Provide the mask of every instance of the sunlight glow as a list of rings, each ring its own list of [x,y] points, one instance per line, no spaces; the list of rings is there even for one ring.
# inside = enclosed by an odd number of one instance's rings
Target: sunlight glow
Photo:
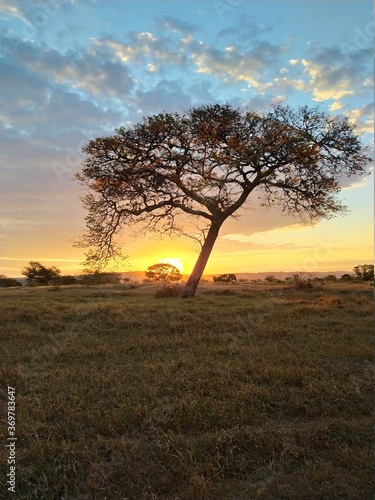
[[[183,271],[183,264],[180,258],[163,258],[165,259],[160,259],[158,263],[167,263],[174,266],[182,273]]]

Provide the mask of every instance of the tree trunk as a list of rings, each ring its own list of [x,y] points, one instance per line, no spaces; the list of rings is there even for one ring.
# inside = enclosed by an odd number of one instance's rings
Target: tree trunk
[[[218,236],[219,232],[222,222],[216,222],[214,221],[211,226],[208,232],[200,253],[196,263],[192,272],[186,284],[184,292],[182,296],[184,298],[194,297],[198,285],[214,245]]]

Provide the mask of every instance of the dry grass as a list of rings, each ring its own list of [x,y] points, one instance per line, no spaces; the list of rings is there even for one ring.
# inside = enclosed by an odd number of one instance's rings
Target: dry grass
[[[1,390],[5,399],[7,384],[17,388],[17,499],[163,499],[167,500],[330,499],[364,500],[373,498],[372,449],[372,401],[374,368],[372,336],[372,290],[368,284],[339,283],[305,289],[292,289],[278,284],[221,286],[203,284],[194,300],[183,300],[178,297],[155,297],[155,287],[62,287],[50,294],[51,288],[0,290],[3,352],[1,370]],[[5,483],[7,467],[1,460],[1,481]]]

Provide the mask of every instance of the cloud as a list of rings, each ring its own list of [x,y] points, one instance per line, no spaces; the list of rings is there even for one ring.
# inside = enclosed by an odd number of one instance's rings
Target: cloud
[[[1,200],[2,228],[11,239],[29,234],[28,246],[37,246],[37,240],[61,239],[61,235],[72,237],[72,226],[84,223],[76,186],[71,180],[84,158],[80,148],[90,139],[112,133],[114,128],[126,123],[132,125],[145,115],[183,110],[193,106],[226,100],[237,107],[246,106],[262,111],[271,103],[295,95],[301,100],[328,100],[332,111],[347,111],[349,118],[357,124],[359,132],[371,132],[373,108],[366,100],[372,83],[368,60],[369,53],[366,49],[346,51],[341,47],[315,47],[303,48],[290,38],[288,47],[271,35],[273,27],[259,24],[246,17],[215,33],[213,25],[205,31],[193,21],[162,14],[154,24],[142,23],[143,28],[136,31],[107,33],[96,30],[81,16],[66,22],[68,12],[74,8],[81,15],[89,0],[76,2],[73,6],[66,0],[47,2],[0,0],[0,11],[3,17],[0,39],[0,102]],[[249,233],[294,224],[296,220],[271,211],[259,213],[249,210],[237,221],[228,220],[225,229],[245,245]],[[37,16],[42,13],[52,22],[44,28]],[[343,186],[357,186],[358,178],[343,181]],[[353,105],[356,96],[362,99]]]
[[[242,53],[238,48],[232,46],[221,49],[214,48],[208,45],[196,45],[192,57],[197,67],[197,72],[213,75],[222,80],[229,82],[240,81],[245,82],[259,90],[265,89],[272,84],[262,81],[264,74],[269,66],[277,65],[282,54],[287,50],[285,47],[272,44],[268,42],[259,42],[254,45],[252,49]]]
[[[97,97],[109,98],[129,93],[133,89],[134,82],[127,68],[119,62],[112,61],[105,52],[89,47],[78,52],[69,51],[65,56],[56,50],[43,46],[31,43],[19,42],[16,49],[13,44],[8,46],[8,57],[18,71],[22,70],[31,74],[32,78],[37,78],[43,82],[45,87],[47,82],[51,84],[63,84],[73,89],[77,89]],[[1,38],[0,44],[6,45]]]
[[[370,103],[365,105],[360,108],[358,108],[351,110],[346,113],[348,116],[350,121],[356,124],[358,133],[368,133],[372,134],[374,130],[374,103]]]
[[[162,37],[157,37],[151,33],[147,32],[133,32],[128,35],[128,40],[124,42],[114,39],[106,37],[102,38],[93,38],[92,40],[95,45],[108,48],[118,59],[124,63],[128,63],[132,62],[136,65],[144,65],[145,61],[150,62],[154,62],[167,64],[168,66],[175,65],[181,66],[187,62],[185,54],[179,50],[178,41]]]
[[[303,90],[312,94],[314,100],[319,101],[333,100],[338,101],[343,98],[368,93],[368,87],[371,76],[371,71],[369,63],[370,54],[368,49],[364,49],[349,53],[345,52],[339,46],[325,47],[310,48],[309,52],[302,60],[293,59],[289,61],[293,69],[293,74],[298,74],[300,78],[295,86],[295,81],[290,80],[285,83],[299,90]]]
[[[224,38],[228,38],[232,40],[235,40],[237,44],[246,44],[250,41],[272,30],[274,26],[256,23],[248,18],[238,18],[234,25],[228,28],[226,28],[218,32],[217,36],[219,41]]]
[[[192,101],[191,96],[184,91],[179,81],[175,80],[169,81],[164,80],[159,82],[149,90],[140,89],[136,95],[138,109],[145,114],[150,115],[158,113],[162,111],[169,112],[180,112],[191,107]]]
[[[170,16],[166,16],[157,20],[158,27],[164,31],[169,31],[179,33],[183,35],[190,35],[200,30],[200,28],[198,25],[192,24],[177,18]]]

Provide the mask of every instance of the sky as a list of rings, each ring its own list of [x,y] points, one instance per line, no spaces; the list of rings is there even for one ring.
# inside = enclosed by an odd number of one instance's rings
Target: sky
[[[375,28],[372,2],[368,0],[157,0],[0,0],[0,273],[12,277],[20,276],[20,269],[32,260],[60,268],[63,274],[74,274],[82,271],[85,250],[73,247],[73,243],[85,230],[85,212],[80,202],[81,188],[73,179],[85,159],[81,149],[91,139],[112,134],[120,125],[131,126],[148,116],[162,112],[180,112],[203,104],[228,103],[237,108],[267,112],[275,102],[296,106],[320,104],[334,115],[347,115],[366,146],[373,150],[373,40]],[[369,164],[370,175],[342,179],[340,198],[351,211],[348,215],[306,226],[298,219],[272,211],[262,210],[250,201],[249,208],[236,220],[226,220],[206,269],[206,273],[299,271],[306,272],[350,270],[357,264],[370,263],[373,258],[373,166]],[[185,273],[190,273],[198,254],[196,242],[188,238],[172,239],[134,238],[133,231],[125,231],[121,238],[124,253],[129,256],[120,270],[137,272],[165,259],[179,259]]]

